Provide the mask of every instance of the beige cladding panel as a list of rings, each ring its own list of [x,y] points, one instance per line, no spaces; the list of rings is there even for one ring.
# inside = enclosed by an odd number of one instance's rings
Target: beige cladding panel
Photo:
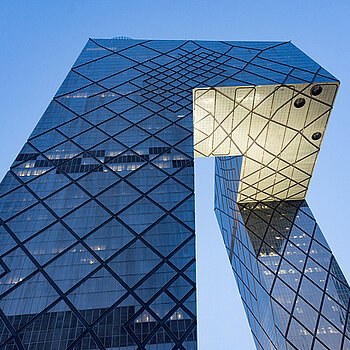
[[[338,83],[320,83],[316,84],[268,85],[249,87],[223,87],[194,89],[194,152],[196,157],[243,155],[238,201],[243,202],[262,200],[301,199],[305,197],[325,131],[338,87]],[[315,85],[321,86],[322,92],[317,95],[312,95],[311,90]]]

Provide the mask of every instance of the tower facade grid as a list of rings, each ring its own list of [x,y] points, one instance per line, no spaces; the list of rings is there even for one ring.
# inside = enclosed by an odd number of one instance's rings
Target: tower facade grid
[[[0,341],[3,349],[197,349],[196,318],[194,179],[194,156],[216,156],[215,210],[257,348],[264,349],[350,349],[348,335],[349,287],[304,199],[338,86],[338,80],[289,42],[227,42],[156,40],[90,39],[0,185]],[[281,145],[275,138],[282,138],[277,126],[285,129]],[[260,147],[266,153],[258,159]]]

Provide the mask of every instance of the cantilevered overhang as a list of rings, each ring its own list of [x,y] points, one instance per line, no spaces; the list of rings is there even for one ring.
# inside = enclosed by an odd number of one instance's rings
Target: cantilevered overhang
[[[335,82],[308,84],[244,86],[205,88],[195,89],[193,93],[194,105],[194,153],[196,157],[223,156],[243,156],[238,197],[238,202],[264,201],[288,199],[293,200],[304,199],[307,191],[329,118],[339,84]]]

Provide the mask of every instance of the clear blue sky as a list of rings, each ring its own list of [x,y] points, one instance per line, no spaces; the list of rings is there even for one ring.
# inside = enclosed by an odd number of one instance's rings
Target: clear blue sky
[[[0,90],[0,177],[2,178],[42,114],[89,37],[100,37],[128,36],[133,38],[164,39],[249,40],[290,40],[341,80],[341,86],[307,197],[308,201],[346,276],[350,280],[350,257],[349,250],[350,238],[348,225],[349,207],[347,200],[349,196],[348,175],[350,171],[349,151],[350,121],[348,110],[350,91],[350,20],[350,0],[331,1],[327,0],[290,1],[284,0],[252,0],[248,1],[226,0],[216,1],[200,0],[155,1],[149,0],[59,0],[10,1],[0,0],[0,75],[1,79]],[[199,322],[199,350],[255,349],[253,343],[212,210],[212,160],[200,159],[196,164],[198,252]]]

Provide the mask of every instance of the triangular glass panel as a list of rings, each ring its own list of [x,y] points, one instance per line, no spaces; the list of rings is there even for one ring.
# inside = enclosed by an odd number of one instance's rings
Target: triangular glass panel
[[[177,268],[181,269],[186,265],[194,258],[195,254],[195,249],[194,238],[190,240],[183,246],[170,258],[170,262],[176,266]]]
[[[313,336],[303,325],[298,322],[293,318],[291,321],[288,332],[287,339],[292,343],[299,349],[311,349],[311,345],[313,340]]]
[[[128,284],[131,287],[148,274],[161,260],[154,252],[139,240],[138,240],[124,250],[114,258],[108,264],[117,275],[122,278],[124,282]]]
[[[86,131],[87,129],[92,127],[91,125],[81,118],[76,118],[70,122],[63,125],[58,128],[58,130],[59,130],[69,138],[73,137],[79,133]]]
[[[93,200],[90,200],[82,206],[64,218],[64,221],[80,238],[97,227],[107,220],[111,216],[102,207]]]
[[[73,91],[77,90],[77,89],[86,87],[87,86],[92,84],[93,83],[89,80],[78,74],[73,70],[71,70],[68,74],[67,76],[60,87],[55,96],[57,98],[63,95],[67,95]]]
[[[40,203],[38,203],[15,217],[6,223],[8,226],[15,235],[22,241],[27,239],[50,224],[55,220],[54,216]]]
[[[2,255],[9,251],[10,249],[14,248],[17,244],[8,231],[0,224],[0,255]]]
[[[29,279],[23,282],[19,285],[3,298],[0,300],[0,306],[5,315],[7,315],[13,327],[17,330],[32,319],[39,313],[43,311],[47,307],[55,300],[58,298],[58,294],[42,274],[37,273]],[[21,321],[21,316],[27,315]],[[28,299],[32,301],[28,303]],[[22,276],[24,278],[23,273]]]
[[[142,129],[136,126],[127,129],[115,136],[115,139],[127,147],[130,148],[141,141],[149,136],[149,133],[146,132]]]
[[[95,147],[95,145],[107,140],[110,137],[96,128],[93,128],[73,138],[74,142],[75,142],[84,149]]]
[[[324,247],[330,250],[329,246],[319,226],[317,224],[315,230],[314,235],[314,239]]]
[[[161,140],[155,137],[151,136],[139,143],[135,146],[133,147],[133,151],[140,155],[149,157],[149,159],[152,159],[156,157],[160,154],[167,156],[169,160],[170,159],[170,155],[172,152],[171,146],[165,143]]]
[[[135,292],[145,303],[149,301],[153,296],[161,290],[168,284],[171,279],[173,279],[176,273],[171,267],[166,264],[163,264],[146,279],[135,291]]]
[[[134,231],[139,234],[143,232],[146,228],[153,224],[161,217],[165,214],[165,212],[145,197],[143,197],[134,203],[120,214],[119,217]]]
[[[179,340],[182,338],[188,329],[192,324],[194,321],[183,309],[179,308],[168,318],[166,322],[166,326],[171,330],[172,334]]]
[[[49,105],[34,130],[30,135],[29,140],[42,133],[47,131],[52,128],[54,128],[64,123],[77,117],[77,115],[54,100],[49,104]]]
[[[181,276],[180,276],[167,288],[169,292],[173,295],[180,301],[184,296],[190,292],[190,290],[195,289],[195,286],[190,284],[190,283]]]
[[[138,123],[137,125],[143,129],[153,134],[158,132],[160,130],[167,126],[172,122],[170,121],[157,115],[152,115],[152,116]]]
[[[24,187],[19,187],[1,198],[0,207],[0,217],[4,220],[6,220],[37,202],[36,198]]]
[[[195,228],[195,214],[193,209],[194,207],[194,195],[191,195],[190,197],[186,199],[183,203],[176,208],[171,211],[171,214],[178,218],[178,219],[189,227],[194,230]]]
[[[189,131],[181,127],[176,124],[172,124],[172,125],[164,129],[158,133],[156,135],[163,140],[168,143],[172,145],[174,145],[179,142],[179,140],[183,139],[190,135],[192,133]]]
[[[149,337],[153,330],[157,325],[156,321],[150,313],[146,310],[144,310],[134,321],[133,323],[129,324],[128,328],[130,329],[137,338],[139,342],[143,343],[144,342],[146,343],[147,338]]]
[[[106,269],[102,268],[86,280],[70,293],[68,294],[68,298],[78,310],[82,310],[86,309],[87,305],[92,306],[96,309],[107,308],[114,304],[120,297],[126,293],[126,290],[122,286]],[[95,322],[95,317],[90,315],[89,323]]]
[[[132,126],[133,124],[125,119],[118,116],[116,116],[98,125],[99,128],[103,130],[111,136],[115,135],[115,134],[119,133],[127,128]]]
[[[149,307],[153,310],[152,311],[156,313],[158,317],[162,319],[162,318],[170,312],[170,310],[176,306],[176,304],[167,294],[163,293],[151,303]]]
[[[115,116],[115,113],[114,113],[103,106],[99,108],[89,112],[89,113],[84,114],[82,118],[91,123],[94,125],[97,125],[109,119],[114,116]]]
[[[111,89],[116,92],[122,94],[132,91],[131,89],[128,89],[128,87],[124,87],[126,81],[134,83],[138,79],[136,78],[142,77],[139,79],[143,81],[143,77],[141,76],[145,75],[137,69],[131,68],[126,70],[125,71],[117,72],[113,75],[106,77],[99,82],[101,85],[107,88]],[[120,91],[119,89],[120,86]]]
[[[67,291],[81,280],[94,269],[95,269],[98,263],[96,259],[80,244],[78,244],[45,267],[46,272],[48,273],[53,280],[63,292]]]
[[[310,332],[314,333],[318,318],[318,312],[314,309],[300,297],[297,298],[294,311],[294,317],[296,317],[298,321],[306,327]]]
[[[37,149],[42,152],[55,146],[67,140],[65,136],[62,135],[62,134],[55,130],[51,130],[34,138],[29,141],[31,145],[32,145]]]
[[[141,306],[130,296],[121,303],[116,307],[111,310],[99,309],[107,311],[93,328],[94,332],[96,333],[100,340],[103,345],[107,348],[111,348],[128,347],[135,348],[136,344],[132,337],[130,336],[129,331],[124,325],[136,312]],[[109,331],[112,325],[113,332]]]
[[[77,207],[88,199],[89,199],[88,195],[83,192],[79,187],[72,183],[72,184],[60,190],[60,191],[45,199],[45,203],[59,216],[61,217]]]
[[[133,123],[136,123],[154,114],[154,112],[139,105],[135,105],[134,103],[134,108],[133,106],[130,110],[130,106],[129,109],[121,113],[123,117]]]
[[[186,298],[182,303],[184,308],[185,308],[194,315],[196,314],[196,294],[194,290],[190,295],[186,296]]]
[[[109,71],[114,72],[112,71],[118,72],[116,71],[124,70],[132,67],[138,64],[128,59],[116,54],[107,55],[99,59],[75,68],[76,71],[89,79],[94,80],[92,81],[97,81],[106,77],[106,71],[105,67],[108,67]]]
[[[321,315],[317,329],[317,336],[318,340],[322,341],[327,347],[329,349],[340,349],[340,345],[342,340],[342,333],[327,320],[323,317]]]
[[[94,171],[89,173],[84,176],[79,178],[77,181],[84,189],[94,196],[101,192],[112,185],[120,181],[120,178],[111,170],[107,167],[103,166],[101,171]]]
[[[318,286],[314,284],[308,279],[304,276],[300,287],[299,294],[316,309],[319,309],[321,304],[323,294],[322,290],[318,288]]]
[[[14,175],[9,172],[7,172],[4,177],[1,183],[0,184],[0,195],[1,197],[5,194],[21,186],[21,184]],[[18,172],[16,175],[21,176]]]
[[[283,258],[281,264],[279,267],[278,272],[278,276],[290,287],[294,290],[297,291],[298,287],[301,277],[301,273],[298,271],[284,259]]]
[[[291,312],[296,294],[293,290],[288,287],[285,283],[283,283],[281,279],[278,278],[277,277],[273,288],[271,294],[288,312]],[[283,295],[283,297],[280,296]]]
[[[123,50],[122,54],[133,59],[134,60],[136,60],[141,63],[145,61],[148,61],[152,59],[161,55],[160,53],[156,51],[146,47],[142,45],[143,46],[139,45],[131,47],[124,50]]]
[[[33,177],[32,180],[27,185],[39,198],[43,199],[67,185],[72,181],[65,176],[58,176],[58,169],[54,168],[46,172],[37,177]],[[47,183],[50,183],[50,187],[48,189]],[[44,169],[40,168],[39,172]],[[59,175],[62,175],[61,172]],[[47,162],[49,161],[44,161]]]
[[[180,245],[186,239],[193,234],[192,232],[187,229],[180,223],[171,217],[167,216],[159,222],[149,230],[144,233],[143,238],[165,257],[167,256]]]
[[[178,182],[171,178],[169,179],[159,185],[148,194],[148,197],[152,199],[162,206],[168,210],[170,210],[188,196],[192,191],[182,185]]]
[[[143,166],[139,170],[135,171],[127,177],[128,182],[129,182],[140,190],[145,193],[163,181],[167,178],[166,174],[165,174],[155,166],[151,164],[147,164]]]
[[[304,270],[304,274],[320,287],[322,289],[324,288],[325,282],[327,279],[327,271],[313,260],[309,257],[307,260]]]
[[[174,343],[172,338],[169,334],[169,331],[163,327],[160,327],[152,338],[150,339],[149,344],[163,344],[165,350],[166,349],[176,349],[175,347],[175,343]]]
[[[95,98],[95,96],[101,94],[106,90],[98,84],[91,84],[87,86],[73,91],[60,97],[56,97],[56,100],[67,107],[74,112],[81,114],[88,110],[87,106],[91,104]]]
[[[134,201],[139,197],[140,197],[140,193],[134,189],[124,181],[120,181],[101,194],[97,196],[98,201],[99,201],[111,211],[114,213],[117,213]]]
[[[62,224],[58,222],[42,232],[38,235],[28,241],[25,246],[32,255],[40,265],[43,265],[60,253],[76,241],[72,235]]]
[[[347,311],[333,299],[326,295],[324,298],[322,308],[321,314],[334,325],[341,331],[344,332],[344,330],[346,319],[349,316]]]
[[[272,304],[274,315],[276,315],[276,325],[282,333],[283,334],[285,334],[289,321],[290,315],[279,303],[272,299]]]
[[[114,219],[109,221],[95,231],[85,239],[86,244],[100,256],[104,260],[110,259],[109,258],[121,249],[133,239],[135,238],[134,234],[118,221]]]
[[[332,257],[332,253],[326,249],[316,241],[314,240],[313,240],[310,248],[310,252],[309,253],[312,259],[313,259],[321,265],[328,269],[330,265]]]

